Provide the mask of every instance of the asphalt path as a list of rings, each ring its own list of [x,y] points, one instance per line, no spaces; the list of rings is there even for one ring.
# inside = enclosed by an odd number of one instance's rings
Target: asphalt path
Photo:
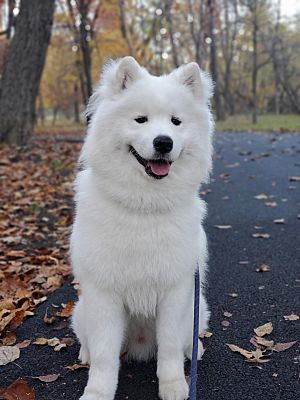
[[[208,204],[208,213],[205,225],[208,236],[210,256],[207,295],[212,314],[210,326],[211,337],[205,339],[206,351],[199,365],[198,399],[203,400],[300,400],[300,320],[289,321],[283,317],[293,314],[300,315],[300,230],[300,198],[299,193],[300,183],[291,177],[300,177],[300,135],[264,133],[229,133],[215,135],[214,170],[211,183],[203,188],[203,196]],[[0,367],[0,387],[6,387],[21,376],[36,390],[37,400],[78,400],[86,384],[88,373],[86,369],[71,371],[64,367],[77,362],[79,345],[76,343],[58,352],[47,346],[31,345],[21,350],[21,357],[13,363]],[[116,400],[156,400],[158,390],[155,372],[155,362],[138,364],[122,362]],[[43,320],[46,310],[76,298],[75,291],[70,282],[51,295],[46,302],[40,305],[35,316],[26,320],[17,330],[18,341],[43,337],[74,337],[70,327],[60,330],[55,330],[56,325],[46,325]],[[234,344],[250,351],[256,349],[249,341],[254,334],[253,329],[268,322],[273,322],[273,332],[265,337],[277,343],[299,341],[287,351],[270,353],[268,363],[249,363],[242,355],[232,352],[226,344]],[[49,374],[61,374],[53,383],[41,383],[36,377]],[[263,263],[271,268],[266,272],[256,272]],[[253,234],[269,234],[269,238],[254,238]],[[215,225],[231,225],[229,229],[220,229]],[[255,195],[266,195],[267,199],[256,199]],[[276,224],[274,220],[283,218],[284,224]]]

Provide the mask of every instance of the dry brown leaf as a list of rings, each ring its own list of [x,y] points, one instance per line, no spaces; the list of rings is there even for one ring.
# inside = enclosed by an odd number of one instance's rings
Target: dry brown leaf
[[[268,198],[268,196],[264,194],[259,194],[255,196],[254,197],[259,200],[266,199]]]
[[[256,238],[261,238],[266,239],[270,238],[270,234],[266,233],[256,233],[251,235],[253,236],[251,237]]]
[[[67,345],[63,343],[60,343],[55,346],[54,347],[54,351],[58,352],[59,351],[63,348],[66,348],[67,346]]]
[[[221,325],[225,328],[229,327],[230,326],[230,322],[226,320],[223,320],[221,323]]]
[[[18,359],[20,355],[20,351],[18,347],[16,346],[1,346],[0,349],[0,366],[2,366],[14,361],[14,360]]]
[[[264,205],[268,207],[276,207],[277,206],[277,202],[275,201],[271,202],[265,202]]]
[[[33,343],[33,344],[40,345],[44,345],[48,344],[48,339],[43,337],[39,337],[41,338],[37,338]]]
[[[262,337],[255,336],[257,337],[254,338],[256,343],[259,345],[269,348],[273,347],[274,343],[274,341],[272,340],[267,340]]]
[[[240,353],[242,355],[247,359],[249,359],[253,357],[252,353],[254,352],[250,351],[240,348],[240,347],[233,344],[227,344],[231,351]]]
[[[289,181],[294,182],[300,182],[300,176],[291,176],[293,177],[289,177]]]
[[[214,333],[205,330],[201,332],[199,336],[201,338],[208,338],[212,336],[213,334]]]
[[[214,225],[215,228],[223,230],[231,229],[233,227],[230,225]]]
[[[1,344],[7,346],[14,345],[16,341],[16,336],[15,332],[8,332],[4,338],[2,339],[1,340]]]
[[[281,219],[275,219],[273,222],[277,224],[284,224],[285,223],[285,219],[283,218],[279,218]]]
[[[35,400],[36,398],[34,389],[30,388],[26,381],[22,379],[18,379],[6,389],[0,389],[0,399],[3,400]]]
[[[262,337],[267,334],[270,334],[273,330],[273,326],[271,322],[269,322],[265,324],[254,329],[254,333],[255,332],[257,336]]]
[[[69,301],[61,312],[57,312],[56,315],[56,316],[64,318],[70,317],[72,313],[74,305],[74,301]]]
[[[45,323],[50,325],[51,324],[56,320],[56,317],[54,316],[48,316],[48,309],[47,309],[43,318],[43,320]]]
[[[47,375],[36,377],[38,379],[43,382],[50,383],[55,381],[59,378],[60,374],[53,374],[51,375]]]
[[[226,310],[223,314],[224,316],[229,318],[232,317],[233,314],[227,311]]]
[[[252,354],[252,358],[246,360],[249,362],[258,363],[265,363],[270,361],[270,359],[264,359],[264,351],[260,350],[262,349],[257,348],[256,350],[251,352]]]
[[[255,270],[258,272],[266,272],[270,271],[270,266],[266,264],[263,264],[259,266],[260,267]]]
[[[20,349],[26,348],[27,347],[31,344],[31,340],[27,339],[28,340],[24,340],[21,342],[16,344],[16,346]]]
[[[288,321],[294,321],[299,320],[300,317],[296,314],[290,314],[292,315],[288,315],[284,316],[284,319]]]
[[[286,350],[290,348],[295,344],[298,342],[296,341],[291,341],[293,342],[281,343],[277,343],[272,347],[273,351],[277,352],[281,352]]]
[[[75,364],[77,363],[64,367],[67,369],[74,370],[85,368],[89,368],[89,365],[87,364]]]

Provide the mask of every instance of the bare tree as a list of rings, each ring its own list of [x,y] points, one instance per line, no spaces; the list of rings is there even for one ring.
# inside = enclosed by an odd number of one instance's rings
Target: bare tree
[[[223,58],[223,62],[222,87],[222,93],[224,100],[224,105],[231,116],[235,113],[235,97],[232,91],[232,68],[234,56],[235,56],[237,51],[236,40],[240,21],[238,7],[238,0],[223,0],[224,26],[220,30],[220,40]]]
[[[15,31],[5,61],[3,75],[1,82],[0,105],[0,140],[8,143],[25,144],[28,140],[32,132],[35,118],[35,104],[50,38],[55,4],[54,0],[21,0],[19,14],[15,20]]]
[[[215,109],[216,115],[217,120],[220,120],[224,118],[221,102],[220,90],[219,85],[220,85],[219,81],[218,72],[217,51],[216,47],[215,30],[215,0],[207,0],[209,27],[210,49],[210,70],[215,87],[214,94]]]

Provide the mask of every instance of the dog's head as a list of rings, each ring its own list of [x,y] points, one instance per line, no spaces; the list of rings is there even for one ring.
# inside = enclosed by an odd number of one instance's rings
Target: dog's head
[[[139,201],[144,204],[155,199],[168,202],[168,197],[176,196],[183,197],[191,191],[196,191],[200,183],[208,177],[211,167],[211,136],[213,125],[209,104],[212,91],[212,84],[208,75],[201,71],[196,63],[187,64],[166,75],[158,77],[151,75],[131,57],[126,57],[120,60],[109,63],[104,69],[100,85],[92,96],[87,109],[87,114],[90,118],[88,132],[81,158],[85,165],[92,168],[98,176],[103,188],[120,201],[135,204]]]

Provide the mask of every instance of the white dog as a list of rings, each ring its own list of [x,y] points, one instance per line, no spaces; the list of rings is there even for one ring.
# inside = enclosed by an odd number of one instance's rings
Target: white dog
[[[126,57],[106,66],[99,86],[91,98],[87,112],[91,119],[80,159],[84,168],[78,175],[76,183],[77,212],[71,239],[71,256],[75,277],[80,283],[82,291],[74,311],[73,326],[81,344],[80,357],[82,361],[90,363],[89,379],[81,400],[113,400],[117,388],[120,352],[126,349],[129,357],[144,360],[156,355],[160,397],[164,400],[185,400],[188,396],[188,387],[184,372],[184,358],[192,355],[194,274],[199,263],[202,284],[204,279],[207,254],[205,234],[202,227],[206,204],[198,197],[199,185],[208,178],[211,169],[212,139],[213,124],[209,104],[212,91],[211,79],[194,63],[184,65],[168,75],[157,77],[151,75],[131,57]],[[209,315],[203,294],[200,300],[200,330],[206,329]]]

